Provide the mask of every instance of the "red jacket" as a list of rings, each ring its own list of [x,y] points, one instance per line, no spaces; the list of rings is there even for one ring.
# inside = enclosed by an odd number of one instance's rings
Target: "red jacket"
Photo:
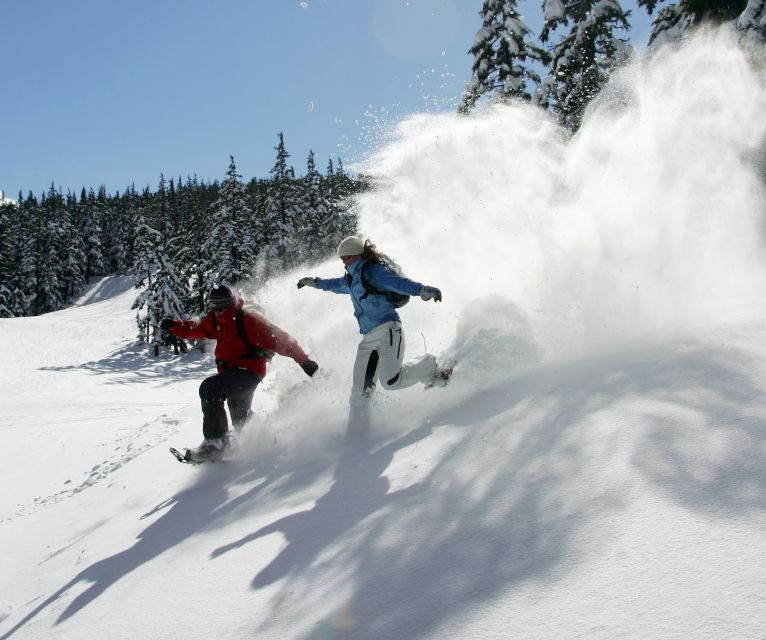
[[[240,299],[236,305],[215,316],[215,312],[211,311],[200,321],[176,321],[169,331],[178,337],[188,339],[200,339],[205,338],[217,340],[215,358],[219,373],[229,366],[244,367],[263,378],[266,373],[266,357],[247,357],[247,346],[239,335],[236,324],[235,315],[244,305]],[[248,309],[243,312],[245,333],[252,346],[275,352],[280,355],[293,358],[300,366],[304,364],[310,359],[294,338],[271,323],[253,310]]]

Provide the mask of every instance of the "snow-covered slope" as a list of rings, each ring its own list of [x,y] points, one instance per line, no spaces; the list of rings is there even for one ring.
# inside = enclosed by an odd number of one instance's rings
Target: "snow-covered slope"
[[[363,228],[415,278],[444,289],[441,305],[413,300],[403,311],[409,353],[455,353],[459,368],[449,388],[379,394],[374,435],[364,446],[342,443],[350,365],[358,338],[347,298],[294,288],[299,274],[287,274],[257,296],[270,318],[294,335],[322,366],[311,380],[290,360],[277,359],[256,396],[256,415],[231,463],[197,469],[174,462],[166,447],[196,443],[200,436],[197,385],[214,367],[208,355],[152,356],[134,345],[133,293],[122,279],[104,279],[71,309],[36,318],[0,320],[4,359],[0,415],[4,448],[0,505],[0,638],[264,638],[283,639],[502,638],[763,638],[766,634],[766,444],[766,305],[761,301],[763,192],[750,162],[763,136],[764,83],[729,44],[710,38],[626,73],[569,144],[534,109],[496,109],[480,118],[422,117],[409,121],[372,167],[381,187],[359,203]],[[315,275],[340,274],[339,261],[319,266]]]

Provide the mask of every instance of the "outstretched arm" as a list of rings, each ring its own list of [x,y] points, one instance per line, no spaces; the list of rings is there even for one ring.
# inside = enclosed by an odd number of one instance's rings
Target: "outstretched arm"
[[[374,264],[368,267],[367,277],[370,282],[376,289],[384,291],[393,291],[402,294],[413,296],[418,295],[424,300],[434,299],[436,301],[441,301],[441,292],[437,287],[427,286],[403,276],[399,276],[390,270],[379,264]]]
[[[306,286],[317,288],[321,290],[342,294],[350,294],[350,289],[345,277],[340,278],[324,279],[313,277],[305,277],[300,279],[297,285],[299,289]]]
[[[194,339],[215,338],[215,331],[212,322],[212,311],[199,322],[190,320],[182,321],[167,319],[163,320],[160,326],[179,338],[188,339]]]
[[[245,333],[249,342],[254,345],[274,352],[280,355],[291,358],[297,362],[310,377],[319,369],[317,364],[311,360],[295,339],[287,333],[258,314],[254,313],[247,313],[244,318]]]

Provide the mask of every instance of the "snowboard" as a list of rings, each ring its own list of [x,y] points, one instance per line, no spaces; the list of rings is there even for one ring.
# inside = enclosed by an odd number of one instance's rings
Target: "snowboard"
[[[201,460],[196,460],[186,457],[186,455],[173,447],[168,448],[172,455],[180,462],[185,464],[196,465],[215,463],[228,462],[221,456],[216,456]]]

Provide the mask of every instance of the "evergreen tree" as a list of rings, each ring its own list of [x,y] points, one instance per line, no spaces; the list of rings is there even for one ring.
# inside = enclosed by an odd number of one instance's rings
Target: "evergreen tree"
[[[762,45],[766,44],[766,0],[749,0],[747,4],[737,20],[737,27],[743,34],[745,41],[754,44]]]
[[[762,0],[680,0],[680,2],[666,5],[659,10],[653,22],[649,43],[656,46],[681,39],[692,28],[706,22],[717,24],[735,21],[736,26],[742,33],[745,41],[762,45],[766,40],[766,3]],[[638,5],[646,9],[648,14],[652,15],[662,0],[638,0]]]
[[[84,242],[77,223],[78,205],[77,200],[72,194],[68,194],[64,210],[65,218],[62,225],[61,244],[60,250],[63,256],[62,275],[63,298],[69,302],[81,291],[86,283],[84,272],[86,261]]]
[[[180,318],[186,316],[186,308],[184,302],[187,292],[167,254],[161,254],[157,256],[158,267],[151,281],[147,281],[147,287],[145,292],[146,308],[146,314],[143,320],[144,329],[153,342],[159,342],[159,325],[162,319],[167,317]]]
[[[155,299],[157,287],[155,283],[155,273],[159,267],[162,238],[161,234],[147,224],[143,216],[143,212],[139,209],[138,226],[136,235],[135,254],[132,270],[135,275],[135,286],[139,293],[132,307],[137,310],[137,323],[139,331],[138,336],[142,342],[151,342],[158,322]],[[139,313],[146,308],[145,314]]]
[[[531,65],[545,62],[546,55],[543,49],[529,41],[532,33],[517,10],[517,0],[484,0],[481,11],[482,27],[477,33],[469,52],[474,58],[472,78],[463,95],[459,111],[466,114],[473,108],[482,95],[490,95],[504,101],[515,99],[531,100],[529,82],[539,86],[540,78]]]
[[[15,206],[0,201],[0,318],[14,317],[11,286],[14,273],[14,254],[12,240],[12,217],[15,212]]]
[[[127,196],[121,196],[118,191],[115,197],[108,199],[108,205],[105,209],[105,216],[102,221],[103,239],[102,246],[106,273],[125,273],[129,266],[127,239],[131,231],[131,227],[126,208]]]
[[[255,259],[253,273],[254,286],[260,286],[268,276],[270,250],[274,232],[268,219],[267,212],[268,192],[270,181],[263,179],[253,179],[246,186],[249,215],[250,213],[248,225]]]
[[[140,339],[149,341],[157,337],[157,322],[166,315],[181,316],[205,311],[207,293],[213,285],[225,282],[232,284],[255,275],[263,280],[273,268],[285,269],[304,259],[320,259],[332,252],[341,238],[355,231],[356,222],[350,210],[351,198],[363,182],[348,177],[339,158],[336,169],[330,158],[326,177],[317,172],[314,153],[309,151],[306,177],[296,178],[280,132],[277,158],[269,179],[252,179],[245,188],[232,157],[224,181],[207,184],[189,179],[186,184],[162,176],[154,194],[148,186],[139,194],[133,185],[112,197],[102,185],[96,194],[92,188],[83,188],[79,201],[71,192],[65,199],[53,184],[40,202],[31,192],[26,199],[21,194],[16,205],[0,205],[0,317],[45,313],[62,307],[80,292],[86,279],[107,273],[134,272],[138,291],[136,305]]]
[[[328,171],[323,182],[324,186],[323,191],[327,203],[326,208],[326,215],[319,225],[323,231],[319,244],[322,248],[323,255],[331,255],[337,246],[343,238],[356,233],[357,225],[357,220],[351,205],[351,197],[359,190],[359,185],[350,179],[343,169],[342,159],[338,158],[338,170],[333,170],[332,159],[328,164]]]
[[[17,214],[11,218],[11,241],[13,248],[12,266],[13,274],[9,288],[11,295],[11,310],[14,316],[22,316],[34,314],[34,298],[36,287],[36,267],[37,259],[36,252],[38,248],[37,233],[40,211],[38,202],[35,196],[30,192],[25,200],[20,194],[18,203]]]
[[[295,216],[296,203],[293,199],[294,191],[293,186],[294,178],[292,170],[287,166],[287,159],[289,155],[285,147],[283,133],[279,132],[279,145],[274,149],[278,152],[275,164],[270,172],[271,178],[268,187],[266,199],[266,214],[264,222],[265,233],[269,246],[267,258],[268,262],[267,273],[274,269],[282,270],[288,266],[289,262],[288,248],[293,230],[292,223]]]
[[[149,208],[149,222],[153,228],[160,233],[160,245],[164,251],[172,240],[174,236],[173,221],[170,206],[170,200],[167,188],[167,184],[163,173],[161,172],[157,190],[153,195],[151,199],[151,204]]]
[[[249,231],[245,224],[249,218],[245,191],[241,176],[237,171],[234,158],[230,156],[230,162],[225,178],[221,184],[218,198],[211,207],[211,228],[205,249],[212,262],[211,277],[216,283],[226,283],[233,284],[250,276],[255,258]]]
[[[61,238],[64,232],[60,223],[62,218],[61,212],[64,208],[62,195],[55,188],[53,183],[33,216],[36,221],[34,259],[35,283],[32,312],[37,315],[61,309],[65,301],[62,293],[63,289],[60,277],[62,270]]]
[[[543,83],[538,99],[542,105],[550,107],[564,125],[572,130],[579,128],[586,107],[607,81],[610,72],[629,58],[631,51],[626,35],[621,37],[629,28],[629,11],[624,11],[617,0],[549,0],[545,0],[544,13],[546,18],[541,36],[542,42],[547,42],[558,27],[569,27],[552,51],[550,72]]]
[[[201,239],[209,237],[209,220],[208,211],[213,204],[208,201],[210,195],[203,185],[199,184],[196,176],[192,179],[188,179],[185,189],[188,202],[188,211],[189,219],[184,230],[183,241],[184,250],[179,254],[178,266],[180,277],[189,283],[189,313],[203,313],[206,309],[206,296],[213,278],[214,264],[214,257],[210,252],[210,245]]]
[[[301,249],[302,258],[314,261],[322,259],[326,256],[324,237],[327,231],[325,224],[328,212],[327,202],[322,187],[322,177],[316,167],[314,152],[310,149],[307,161],[307,172],[303,182],[302,199],[303,223],[299,233],[305,240]]]
[[[95,192],[91,188],[86,197],[82,197],[80,203],[85,250],[86,264],[84,273],[86,282],[92,277],[99,275],[103,275],[105,271],[101,238],[102,234],[100,222],[100,213],[104,208],[97,203]]]

